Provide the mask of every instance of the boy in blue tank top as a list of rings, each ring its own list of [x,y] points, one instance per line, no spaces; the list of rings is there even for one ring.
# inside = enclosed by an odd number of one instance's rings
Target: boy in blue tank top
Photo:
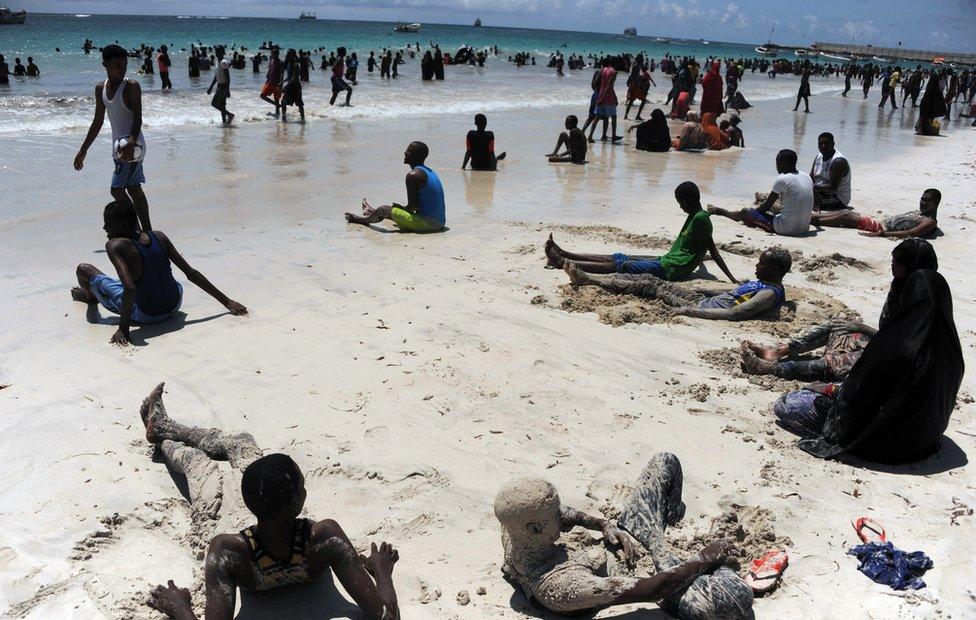
[[[446,224],[444,189],[438,175],[424,164],[429,152],[427,145],[422,142],[416,141],[409,144],[404,154],[404,163],[411,167],[411,171],[406,175],[407,205],[402,205],[395,203],[374,208],[364,199],[362,203],[362,215],[346,212],[345,217],[347,222],[369,226],[387,219],[393,221],[401,231],[421,233],[436,232],[443,230]]]
[[[168,320],[180,309],[184,290],[172,275],[171,260],[195,284],[216,299],[233,315],[247,315],[246,307],[226,296],[198,271],[192,268],[176,249],[166,235],[160,231],[139,231],[136,213],[130,202],[112,202],[105,206],[103,228],[107,234],[106,253],[119,274],[117,279],[108,276],[92,265],[83,262],[75,269],[79,286],[72,288],[71,293],[73,300],[89,304],[100,304],[111,312],[120,315],[119,327],[110,340],[114,345],[125,346],[130,342],[129,331],[131,323],[142,324],[159,323]]]

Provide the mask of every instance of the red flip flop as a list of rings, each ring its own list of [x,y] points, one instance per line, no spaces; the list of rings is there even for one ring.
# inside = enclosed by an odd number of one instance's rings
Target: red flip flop
[[[851,521],[858,536],[863,543],[882,543],[886,542],[886,533],[885,529],[881,524],[869,517],[860,517]]]
[[[752,561],[749,572],[745,579],[746,584],[753,589],[754,594],[759,595],[769,592],[776,587],[789,564],[789,557],[785,550],[774,549],[767,552],[763,556]]]

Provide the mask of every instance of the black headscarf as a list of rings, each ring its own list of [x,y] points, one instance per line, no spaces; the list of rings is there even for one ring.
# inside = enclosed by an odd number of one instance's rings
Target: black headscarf
[[[950,289],[944,278],[934,270],[922,269],[907,277],[898,308],[869,343],[832,401],[827,401],[828,414],[820,437],[799,442],[802,449],[820,458],[832,458],[844,453],[850,453],[874,462],[901,463],[917,461],[937,451],[953,409],[964,371],[961,348],[953,317]]]
[[[883,328],[899,307],[903,289],[909,276],[916,271],[924,269],[938,270],[938,262],[934,248],[928,241],[918,238],[911,238],[903,241],[894,248],[892,256],[906,271],[905,278],[893,279],[879,322],[879,328]]]
[[[639,125],[636,131],[636,148],[640,150],[656,152],[666,152],[670,150],[671,146],[671,139],[666,117],[664,113],[661,109],[657,108],[652,111],[650,118]]]
[[[920,118],[931,119],[944,116],[947,110],[940,84],[940,76],[935,72],[931,72],[926,88],[919,105],[919,114]]]

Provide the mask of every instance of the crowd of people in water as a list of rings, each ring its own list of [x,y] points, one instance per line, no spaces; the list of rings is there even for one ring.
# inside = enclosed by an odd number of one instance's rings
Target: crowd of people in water
[[[777,399],[772,410],[784,427],[800,435],[799,448],[822,459],[856,457],[890,464],[923,460],[938,450],[964,374],[948,283],[940,273],[933,244],[942,192],[925,188],[917,208],[883,218],[854,211],[853,163],[839,151],[834,135],[825,131],[818,136],[818,152],[805,173],[794,150],[780,149],[770,169],[771,186],[757,207],[737,210],[703,206],[698,185],[686,180],[673,190],[677,206],[686,217],[665,255],[587,254],[564,250],[550,234],[543,247],[547,266],[564,271],[570,284],[657,300],[677,315],[717,321],[776,320],[789,298],[785,282],[794,262],[789,250],[773,244],[758,255],[752,279],[740,280],[729,268],[716,245],[716,228],[728,219],[773,235],[803,237],[814,227],[856,229],[864,236],[901,239],[890,255],[892,279],[876,326],[840,318],[809,327],[783,343],[740,342],[742,372],[809,382]],[[502,532],[503,572],[530,599],[553,612],[575,614],[627,603],[657,603],[680,618],[748,616],[754,597],[773,586],[728,569],[729,541],[713,541],[690,560],[679,559],[667,548],[665,530],[684,516],[681,463],[674,454],[660,453],[649,460],[615,522],[562,505],[555,487],[540,477],[511,480],[497,493],[493,508]],[[302,471],[287,454],[264,455],[251,435],[184,426],[166,413],[162,383],[145,398],[140,411],[147,441],[157,446],[170,468],[186,476],[193,513],[193,543],[205,552],[205,605],[207,618],[232,618],[237,588],[259,591],[310,581],[331,570],[370,619],[400,616],[392,574],[399,553],[385,541],[361,557],[336,521],[300,518],[306,495]],[[666,56],[657,66],[672,80],[666,104],[642,118],[655,64],[640,54],[595,58],[590,108],[582,128],[576,115],[567,116],[548,161],[584,165],[598,124],[604,141],[619,142],[617,76],[626,74],[626,117],[637,103],[636,149],[657,152],[745,147],[739,113],[717,123],[720,116],[749,108],[739,88],[746,71],[845,76],[845,80],[881,81],[889,99],[901,83],[903,102],[924,87],[922,120],[935,121],[958,97],[973,98],[973,79],[917,68],[903,82],[897,67],[821,65],[807,62],[708,59],[703,76],[695,59]],[[249,309],[222,292],[180,254],[171,236],[151,226],[143,165],[146,150],[140,82],[126,78],[129,57],[146,58],[141,70],[172,71],[167,46],[129,50],[114,44],[100,48],[107,78],[95,85],[94,119],[73,164],[80,171],[107,115],[112,130],[112,201],[103,210],[106,251],[117,278],[88,263],[78,264],[73,299],[120,315],[111,343],[127,345],[132,325],[166,322],[180,309],[185,290],[172,274],[172,265],[234,315],[246,315]],[[402,232],[437,233],[447,230],[445,190],[436,171],[426,165],[429,146],[416,140],[404,150],[406,201],[374,206],[364,198],[360,213],[346,213],[347,222],[371,227],[389,220]],[[267,61],[266,80],[260,95],[283,120],[292,106],[304,117],[302,87],[322,50],[285,50],[269,41],[251,59],[254,73]],[[229,123],[230,70],[246,65],[243,48],[228,58],[224,46],[191,46],[189,72],[215,70],[212,103]],[[219,460],[226,460],[242,475],[241,495],[257,524],[233,535],[214,532],[221,508]],[[507,153],[497,153],[486,115],[478,114],[466,138],[461,168],[496,172]],[[358,57],[342,47],[323,55],[320,67],[331,72],[333,104],[342,93],[348,106],[358,78]],[[175,618],[196,618],[189,591],[171,582],[152,591],[151,605]],[[577,543],[561,534],[576,526],[603,534],[600,561],[579,561]],[[698,286],[694,278],[708,255],[731,283],[725,292]],[[394,79],[403,54],[388,50],[367,57],[367,72]],[[423,79],[439,79],[453,59],[433,45],[422,53],[430,69]],[[635,557],[653,554],[654,568],[635,569]],[[667,118],[685,121],[677,137],[669,134]],[[462,57],[476,65],[498,48]],[[570,55],[570,69],[581,69],[582,56]],[[557,52],[549,64],[562,72],[564,62]],[[420,44],[408,47],[409,58],[422,54]]]

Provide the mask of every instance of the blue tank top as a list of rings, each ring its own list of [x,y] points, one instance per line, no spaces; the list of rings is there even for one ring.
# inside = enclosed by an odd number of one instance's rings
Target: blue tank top
[[[424,171],[427,177],[427,182],[419,191],[420,213],[427,218],[434,220],[442,225],[446,225],[445,201],[443,187],[437,174],[429,168],[423,165],[417,165],[414,169],[420,169]]]
[[[759,280],[753,280],[743,284],[731,291],[704,299],[698,306],[702,308],[723,308],[728,309],[746,302],[762,290],[772,290],[776,296],[776,303],[773,309],[778,309],[785,301],[785,288],[779,285],[770,284]]]
[[[181,299],[179,287],[172,274],[170,261],[163,246],[153,232],[149,232],[150,246],[143,246],[136,237],[133,241],[140,254],[142,262],[142,275],[136,283],[136,292],[135,303],[144,314],[151,316],[159,316],[167,314],[177,307]]]

